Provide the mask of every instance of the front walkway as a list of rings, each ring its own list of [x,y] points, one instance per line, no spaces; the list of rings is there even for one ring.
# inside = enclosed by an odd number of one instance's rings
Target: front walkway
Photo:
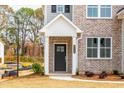
[[[102,81],[94,80],[86,80],[74,78],[71,76],[49,76],[50,79],[59,80],[64,80],[71,81],[75,81],[88,82],[93,83],[91,82],[98,83],[119,83],[122,84],[120,83],[124,84],[124,81],[106,81],[100,80]]]

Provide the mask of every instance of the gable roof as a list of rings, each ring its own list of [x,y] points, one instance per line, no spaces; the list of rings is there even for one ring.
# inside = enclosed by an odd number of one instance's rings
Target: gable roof
[[[74,27],[76,29],[77,33],[81,33],[82,31],[71,21],[62,14],[60,14],[56,17],[46,25],[39,31],[41,32],[45,32],[45,29],[55,22],[55,21],[61,17],[67,22],[71,25],[73,26],[71,27]]]

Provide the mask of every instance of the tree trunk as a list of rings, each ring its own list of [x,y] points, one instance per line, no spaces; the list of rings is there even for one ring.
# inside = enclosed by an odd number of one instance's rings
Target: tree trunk
[[[33,44],[33,58],[34,64],[36,60],[35,55],[35,41]]]

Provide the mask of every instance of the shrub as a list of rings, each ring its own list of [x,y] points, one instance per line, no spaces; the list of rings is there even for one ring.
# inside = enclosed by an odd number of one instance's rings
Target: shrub
[[[101,71],[103,72],[99,74],[99,78],[102,79],[106,78],[107,76],[107,75],[106,71]]]
[[[77,68],[76,75],[79,75],[79,70]]]
[[[33,63],[32,65],[32,69],[34,72],[35,73],[39,73],[43,74],[44,70],[44,68],[38,63]]]
[[[85,71],[85,75],[88,77],[92,77],[94,74],[94,73],[89,71]]]
[[[115,75],[119,75],[119,71],[118,70],[114,70],[111,72]]]
[[[120,73],[120,78],[123,79],[124,79],[124,73]]]

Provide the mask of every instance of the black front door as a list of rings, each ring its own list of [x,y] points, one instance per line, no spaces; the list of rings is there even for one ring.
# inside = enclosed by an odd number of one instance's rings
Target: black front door
[[[55,44],[55,71],[66,71],[66,44]]]

